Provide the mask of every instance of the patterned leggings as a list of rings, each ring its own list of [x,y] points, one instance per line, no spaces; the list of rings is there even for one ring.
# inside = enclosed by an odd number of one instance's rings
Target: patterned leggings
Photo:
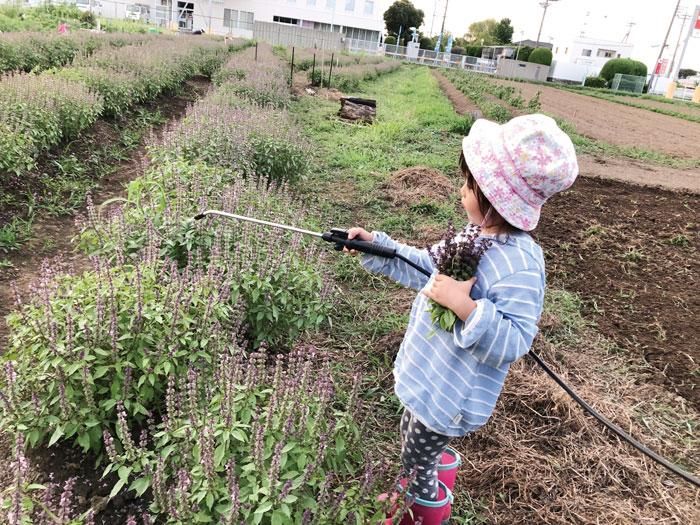
[[[400,430],[402,447],[401,458],[404,473],[408,476],[415,470],[415,479],[412,484],[411,494],[425,500],[436,501],[438,497],[438,467],[442,454],[448,445],[450,437],[430,431],[405,408],[401,419]]]

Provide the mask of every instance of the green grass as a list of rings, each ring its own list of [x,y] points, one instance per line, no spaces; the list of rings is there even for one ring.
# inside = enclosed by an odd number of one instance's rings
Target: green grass
[[[12,251],[19,249],[26,240],[31,237],[32,225],[32,221],[14,217],[12,221],[0,227],[0,252],[7,254]]]

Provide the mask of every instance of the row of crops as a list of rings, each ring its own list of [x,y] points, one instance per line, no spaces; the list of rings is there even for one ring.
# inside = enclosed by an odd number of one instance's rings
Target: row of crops
[[[88,56],[100,49],[107,47],[122,47],[128,45],[137,44],[156,39],[151,35],[120,34],[111,34],[84,32],[78,32],[64,35],[51,33],[18,32],[20,33],[0,33],[0,73],[13,71],[22,72],[37,72],[66,65],[78,56]]]
[[[373,80],[384,74],[394,71],[400,67],[400,63],[386,59],[383,55],[369,54],[353,54],[345,52],[336,52],[294,48],[294,70],[308,72],[309,81],[316,86],[333,87],[343,91],[353,91],[357,90],[361,82]],[[277,53],[283,56],[287,61],[291,61],[291,50],[283,48],[276,48]]]
[[[106,46],[91,54],[75,58],[70,66],[41,73],[14,73],[0,77],[0,171],[21,174],[33,169],[40,154],[61,142],[71,140],[101,117],[110,117],[118,115],[130,108],[176,89],[189,77],[200,74],[210,76],[225,60],[232,47],[243,44],[225,44],[208,40],[193,41],[189,38],[170,38],[160,37],[121,47]]]
[[[514,87],[495,83],[486,76],[482,74],[446,69],[443,73],[450,82],[476,104],[486,117],[497,122],[504,123],[514,116],[511,110],[495,100],[496,99],[504,102],[516,112],[537,112],[540,108],[539,94],[527,101],[523,98],[521,90],[516,90]]]
[[[147,172],[129,184],[127,197],[89,208],[77,244],[93,261],[93,270],[76,276],[57,276],[48,268],[33,297],[17,303],[18,310],[9,317],[10,341],[0,373],[0,427],[17,435],[16,484],[5,504],[14,523],[38,523],[71,507],[44,497],[43,489],[30,485],[23,448],[65,443],[77,445],[99,458],[112,485],[111,497],[126,489],[152,502],[143,523],[375,523],[386,509],[377,509],[376,493],[385,473],[373,470],[359,454],[358,378],[344,388],[337,388],[329,357],[300,338],[325,322],[332,303],[332,285],[319,269],[316,250],[296,234],[263,230],[251,224],[191,219],[207,207],[313,228],[313,213],[293,198],[294,181],[308,171],[308,148],[288,113],[287,68],[268,48],[260,47],[256,63],[251,49],[236,54],[214,77],[217,86],[188,110],[186,117],[169,129],[161,142],[150,144]],[[94,510],[81,508],[62,522],[93,523]]]

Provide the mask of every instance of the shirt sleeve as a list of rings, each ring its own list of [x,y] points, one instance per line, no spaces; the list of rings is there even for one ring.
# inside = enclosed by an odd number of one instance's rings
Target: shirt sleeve
[[[477,305],[465,322],[458,321],[454,329],[454,341],[456,345],[473,353],[478,360],[496,368],[512,363],[528,352],[537,332],[537,325],[542,309],[544,290],[544,282],[541,273],[533,270],[519,271],[502,279],[490,287],[486,297],[476,301]]]
[[[387,258],[363,253],[360,264],[368,271],[384,275],[405,286],[420,291],[427,283],[430,277],[425,275],[398,258]],[[396,249],[398,253],[432,273],[435,268],[427,249],[418,249],[395,241],[383,232],[373,232],[374,242],[383,246]]]

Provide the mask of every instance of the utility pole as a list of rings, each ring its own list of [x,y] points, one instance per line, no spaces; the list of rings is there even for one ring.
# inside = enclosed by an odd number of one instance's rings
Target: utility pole
[[[539,6],[543,7],[543,13],[537,37],[536,45],[535,48],[539,48],[540,38],[541,34],[546,13],[549,6],[551,2],[560,1],[558,0],[545,0],[539,4],[541,5]]]
[[[434,8],[432,14],[430,31],[429,36],[432,37],[434,33],[434,25],[435,17],[438,6],[438,0],[434,0]]]
[[[442,45],[444,30],[444,29],[446,18],[449,2],[449,0],[446,0],[444,13],[441,27],[440,36],[438,42]],[[439,48],[438,51],[439,53]]]
[[[667,30],[664,40],[661,46],[659,54],[655,63],[649,80],[648,87],[648,92],[651,92],[654,86],[654,82],[656,75],[656,70],[663,54],[664,50],[666,46],[669,35],[680,5],[681,0],[678,0],[676,5]]]
[[[678,17],[681,21],[681,27],[679,31],[678,39],[672,57],[667,74],[667,77],[674,78],[672,74],[676,61],[675,61],[679,46],[682,38],[685,25],[685,22],[691,18],[691,15],[687,14],[685,11],[681,16],[679,13]]]
[[[693,34],[696,27],[697,20],[700,18],[700,6],[697,6],[695,10],[690,24],[688,30],[680,56],[675,68],[676,71],[673,74],[671,78],[675,80],[680,69],[682,65],[683,60],[689,41]]]
[[[634,22],[629,22],[628,24],[628,28],[627,32],[624,36],[621,42],[624,43],[626,43],[627,42],[631,32],[633,26],[637,24]]]

